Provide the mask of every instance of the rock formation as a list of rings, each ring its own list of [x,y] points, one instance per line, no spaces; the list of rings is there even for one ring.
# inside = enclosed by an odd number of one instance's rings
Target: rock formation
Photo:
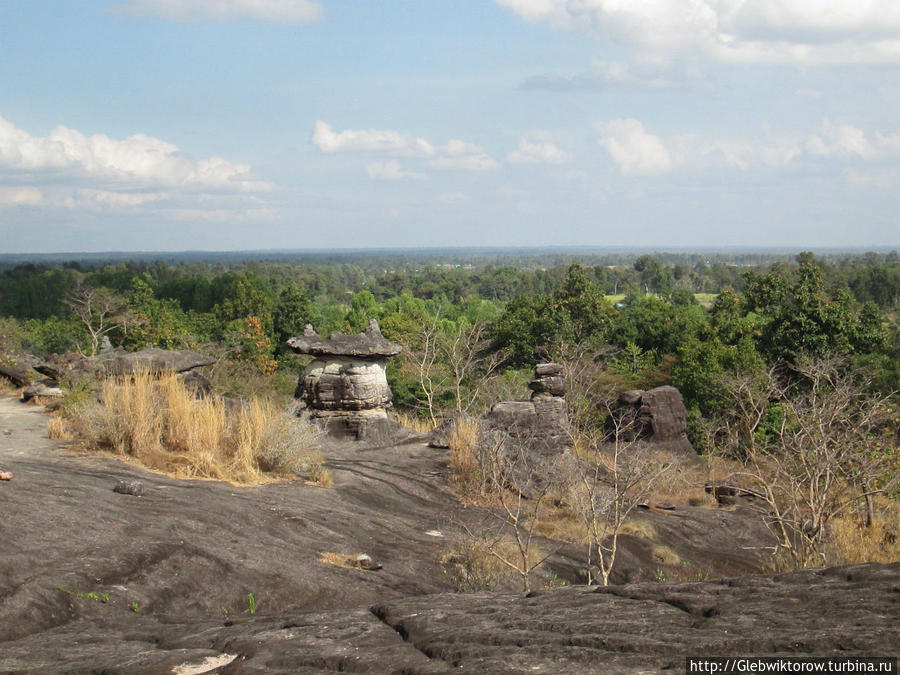
[[[571,445],[567,406],[565,398],[566,388],[565,379],[561,376],[562,366],[554,363],[537,364],[535,371],[535,376],[528,386],[532,392],[530,401],[506,401],[495,404],[486,417],[484,427],[487,431],[498,430],[506,432],[513,439],[524,443],[543,454],[553,454],[561,452]]]
[[[648,391],[638,390],[627,391],[621,394],[614,409],[613,414],[626,441],[645,441],[665,450],[690,458],[696,458],[696,453],[686,434],[686,411],[681,394],[674,386],[661,386]]]
[[[304,413],[323,423],[329,431],[354,435],[358,438],[366,438],[393,428],[394,422],[389,413],[392,395],[386,376],[387,359],[400,353],[401,346],[384,338],[376,320],[372,319],[364,333],[353,335],[335,333],[327,338],[320,337],[311,325],[307,325],[304,335],[291,338],[286,342],[295,353],[316,356],[300,377],[295,395],[301,402]]]

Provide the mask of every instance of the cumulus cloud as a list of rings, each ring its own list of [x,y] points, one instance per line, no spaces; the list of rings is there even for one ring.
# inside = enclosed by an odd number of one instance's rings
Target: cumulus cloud
[[[755,138],[718,137],[695,134],[680,134],[664,138],[649,132],[638,119],[600,121],[595,124],[598,142],[609,154],[624,176],[659,175],[673,170],[698,171],[719,168],[735,168],[744,170],[761,167],[783,168],[800,159],[891,165],[900,157],[900,134],[876,132],[872,133],[850,124],[834,124],[827,120],[814,133],[775,133],[768,131]],[[866,173],[855,171],[846,175],[852,184],[884,185],[883,172]]]
[[[435,147],[424,139],[406,135],[396,131],[368,129],[364,130],[348,130],[337,132],[326,122],[320,120],[315,123],[312,141],[322,152],[331,153],[347,151],[367,151],[386,152],[393,155],[420,157],[427,157],[435,154]]]
[[[518,149],[507,154],[507,161],[514,164],[532,164],[536,163],[561,164],[571,161],[572,157],[571,153],[566,152],[557,147],[554,143],[546,140],[531,140],[527,138],[522,138],[519,143]]]
[[[423,180],[427,178],[426,174],[418,172],[404,170],[396,159],[384,162],[377,162],[369,164],[366,168],[366,173],[369,178],[376,180],[386,180],[390,181],[405,180]]]
[[[900,61],[900,5],[894,0],[869,0],[857,2],[836,0],[577,0],[494,0],[498,4],[510,9],[529,21],[543,21],[560,28],[593,31],[608,39],[636,49],[645,57],[661,59],[680,53],[698,53],[717,60],[747,62],[854,63],[892,63]]]
[[[60,173],[77,178],[98,178],[138,185],[185,186],[198,186],[234,191],[261,191],[272,188],[270,184],[253,180],[248,165],[232,163],[218,156],[197,161],[190,159],[174,145],[153,137],[137,134],[119,141],[102,134],[89,136],[61,125],[44,137],[35,137],[0,117],[0,168],[32,173]]]
[[[666,173],[672,169],[673,163],[672,158],[661,138],[646,131],[642,123],[635,119],[619,119],[594,124],[598,135],[598,142],[607,151],[618,166],[621,173],[627,176],[654,175]]]
[[[309,0],[133,0],[121,7],[121,11],[128,14],[156,16],[169,20],[183,22],[194,22],[206,20],[229,21],[244,19],[292,24],[316,21],[323,15],[322,4]]]
[[[437,146],[423,138],[409,135],[393,130],[380,130],[374,129],[334,131],[331,125],[320,120],[315,124],[311,142],[324,153],[359,152],[381,153],[393,156],[428,159],[428,165],[435,168],[480,171],[496,168],[499,164],[479,146],[459,139],[452,139],[442,146]],[[383,173],[388,167],[381,165],[373,170]]]

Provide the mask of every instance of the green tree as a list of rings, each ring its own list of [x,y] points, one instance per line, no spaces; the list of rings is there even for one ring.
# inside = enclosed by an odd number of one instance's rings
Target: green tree
[[[291,283],[283,288],[279,296],[274,319],[276,336],[280,344],[291,337],[302,334],[306,324],[311,322],[312,316],[310,301],[303,289],[295,283]]]

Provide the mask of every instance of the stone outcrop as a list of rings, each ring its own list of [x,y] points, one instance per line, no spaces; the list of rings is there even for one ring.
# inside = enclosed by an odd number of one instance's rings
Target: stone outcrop
[[[31,381],[26,370],[15,366],[8,366],[0,364],[0,377],[2,377],[11,383],[14,387],[27,387]]]
[[[486,431],[500,430],[506,433],[513,439],[521,442],[543,454],[553,454],[562,452],[571,445],[567,403],[564,397],[566,390],[565,379],[561,376],[562,368],[558,363],[537,364],[535,371],[535,376],[528,386],[532,392],[530,401],[506,401],[495,404],[487,415],[483,426]]]
[[[686,434],[686,411],[681,394],[674,386],[662,386],[647,391],[641,390],[631,390],[621,394],[613,411],[615,418],[626,441],[644,441],[665,450],[691,458],[696,458],[696,454]]]
[[[105,350],[95,357],[85,357],[71,364],[71,370],[75,372],[83,372],[99,376],[114,376],[131,375],[141,371],[147,371],[154,374],[169,372],[182,373],[201,367],[215,364],[217,359],[189,350],[168,350],[149,347],[135,352],[127,352],[120,348]]]
[[[303,414],[307,414],[335,433],[348,433],[360,439],[393,429],[394,422],[390,414],[392,394],[386,378],[387,359],[401,352],[401,346],[384,338],[376,320],[372,318],[365,332],[355,335],[335,333],[327,338],[320,337],[311,325],[307,325],[304,335],[291,338],[286,342],[295,353],[311,355],[315,357],[300,377],[295,395],[300,400]]]

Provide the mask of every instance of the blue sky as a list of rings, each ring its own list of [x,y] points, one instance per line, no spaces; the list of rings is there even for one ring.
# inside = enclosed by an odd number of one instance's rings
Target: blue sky
[[[0,0],[0,252],[442,246],[690,246],[875,247],[900,245],[900,4],[893,0],[464,0],[449,2],[419,0]]]

